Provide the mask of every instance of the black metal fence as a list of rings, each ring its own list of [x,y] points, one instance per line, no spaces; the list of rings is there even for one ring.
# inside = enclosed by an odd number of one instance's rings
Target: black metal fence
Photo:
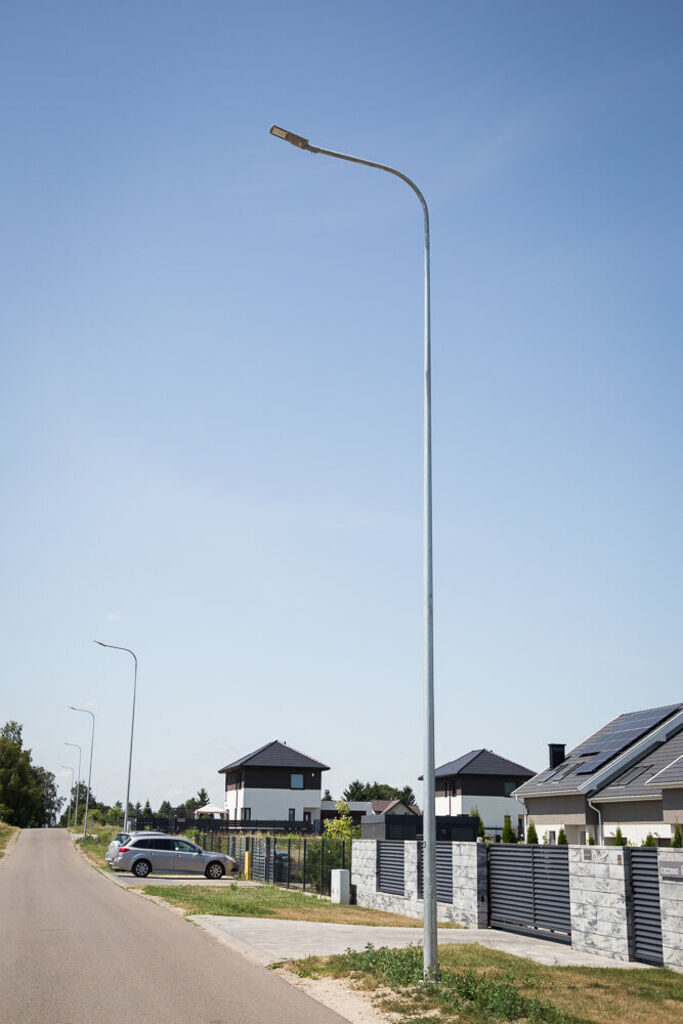
[[[352,842],[323,837],[308,837],[298,836],[276,837],[226,835],[216,830],[205,831],[188,830],[198,844],[209,851],[226,853],[238,862],[240,873],[244,872],[245,855],[247,851],[251,852],[253,880],[322,895],[331,895],[331,870],[339,868],[351,869]]]

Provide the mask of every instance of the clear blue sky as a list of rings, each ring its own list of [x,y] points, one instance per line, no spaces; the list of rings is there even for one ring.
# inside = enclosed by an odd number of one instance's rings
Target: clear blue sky
[[[1,45],[1,427],[0,720],[19,719],[36,758],[66,781],[67,740],[88,745],[88,718],[66,710],[74,702],[98,714],[92,788],[110,802],[124,796],[132,677],[128,656],[94,647],[94,638],[135,648],[141,661],[132,800],[180,800],[202,786],[221,799],[219,767],[276,737],[333,766],[325,781],[335,796],[354,777],[415,784],[422,767],[421,539],[422,463],[422,233],[419,205],[404,184],[385,175],[295,150],[267,135],[274,121],[322,145],[395,165],[418,181],[431,206],[433,239],[435,625],[437,764],[482,745],[540,770],[549,740],[574,744],[616,714],[683,698],[681,245],[683,233],[683,10],[680,3],[574,2],[175,3],[25,3],[4,11]]]

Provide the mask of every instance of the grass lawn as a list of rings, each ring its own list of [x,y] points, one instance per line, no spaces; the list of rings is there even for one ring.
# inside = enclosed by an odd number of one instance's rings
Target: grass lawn
[[[96,832],[91,833],[85,838],[81,838],[76,840],[80,848],[93,863],[98,867],[110,870],[104,858],[109,845],[111,841],[120,829],[113,826],[99,827],[98,825]]]
[[[422,921],[402,916],[353,906],[337,905],[297,891],[281,889],[275,886],[243,888],[228,883],[223,887],[146,887],[144,891],[183,909],[189,914],[262,917],[318,922],[422,928]]]
[[[303,977],[351,978],[356,987],[376,991],[380,1007],[413,1024],[452,1024],[491,1024],[512,1021],[537,1024],[680,1024],[683,1019],[683,975],[663,969],[641,970],[590,968],[550,967],[474,944],[466,946],[440,947],[439,955],[442,983],[438,986],[421,984],[422,950],[414,947],[403,950],[374,949],[325,958],[312,958],[284,965]]]
[[[4,854],[5,847],[13,833],[17,831],[16,827],[10,825],[0,821],[0,857]]]

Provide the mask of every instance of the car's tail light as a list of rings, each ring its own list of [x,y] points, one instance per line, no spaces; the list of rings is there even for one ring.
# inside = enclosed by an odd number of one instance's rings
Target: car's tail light
[[[124,853],[129,851],[129,848],[127,847],[120,847],[118,851],[119,854]]]

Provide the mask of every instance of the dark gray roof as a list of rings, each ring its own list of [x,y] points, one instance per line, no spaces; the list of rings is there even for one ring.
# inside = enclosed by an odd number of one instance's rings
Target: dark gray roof
[[[330,770],[328,766],[308,756],[281,742],[276,740],[243,757],[220,769],[219,774],[241,767],[301,768],[310,769]]]
[[[593,798],[597,802],[604,800],[655,798],[662,795],[656,785],[663,781],[662,771],[683,755],[683,730],[677,735],[646,755],[612,781]],[[681,771],[681,783],[683,786],[683,771]],[[683,770],[683,761],[679,763]]]
[[[683,708],[682,703],[620,715],[570,751],[563,763],[555,769],[547,768],[514,791],[517,796],[538,795],[569,794],[589,791],[591,777],[632,748],[645,741],[649,734],[655,734],[661,725],[678,714]],[[623,775],[639,762],[649,763],[644,754],[622,766],[619,775]],[[617,777],[616,773],[613,777],[603,778],[603,784],[611,787]]]
[[[650,779],[647,785],[654,787],[658,786],[667,788],[671,786],[683,787],[683,752],[681,755]]]
[[[506,775],[518,778],[531,778],[534,773],[530,769],[509,760],[485,748],[479,748],[437,768],[434,775],[439,778],[457,775]]]

